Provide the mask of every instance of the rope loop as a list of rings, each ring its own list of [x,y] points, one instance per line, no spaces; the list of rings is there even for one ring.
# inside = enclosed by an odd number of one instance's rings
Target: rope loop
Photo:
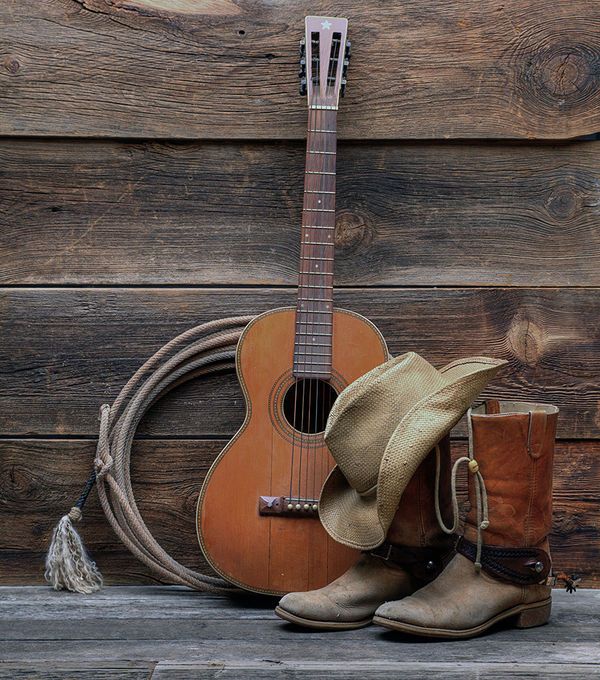
[[[222,578],[199,573],[179,563],[160,546],[143,520],[134,497],[130,466],[134,436],[141,420],[149,408],[172,389],[194,378],[224,371],[234,371],[236,345],[245,327],[255,317],[241,316],[213,321],[193,327],[170,340],[143,364],[126,383],[111,406],[104,403],[100,408],[100,421],[94,468],[100,502],[107,519],[118,537],[134,556],[146,565],[160,581],[188,586],[201,591],[228,593],[240,591]],[[88,496],[84,492],[80,507]]]
[[[457,473],[460,466],[466,463],[469,471],[473,478],[476,494],[477,522],[477,550],[474,564],[477,571],[481,571],[481,555],[483,544],[482,532],[489,527],[487,491],[484,480],[473,452],[473,438],[471,414],[470,408],[467,415],[469,435],[469,441],[468,456],[462,456],[455,461],[451,473],[451,495],[453,520],[451,528],[446,526],[441,515],[440,504],[440,489],[441,455],[439,445],[436,445],[436,466],[434,499],[436,516],[440,527],[446,534],[455,534],[459,528],[460,520],[460,514],[458,502],[456,485]]]

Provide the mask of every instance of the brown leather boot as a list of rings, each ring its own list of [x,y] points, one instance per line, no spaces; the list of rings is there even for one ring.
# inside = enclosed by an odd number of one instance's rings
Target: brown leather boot
[[[404,491],[385,543],[372,551],[363,553],[355,565],[329,585],[314,591],[289,593],[282,598],[275,611],[281,618],[296,624],[317,629],[337,630],[359,628],[370,624],[375,611],[384,601],[401,598],[413,593],[438,575],[452,554],[452,539],[443,533],[438,524],[434,508],[436,458],[433,450],[419,467]],[[441,443],[440,506],[444,517],[448,519],[451,515],[450,470],[450,445],[447,436]]]
[[[547,623],[551,607],[550,571],[551,565],[547,536],[551,530],[553,454],[558,409],[552,405],[490,401],[471,412],[470,454],[456,463],[467,462],[469,469],[469,492],[470,510],[466,519],[464,536],[457,543],[457,554],[438,577],[413,595],[397,602],[388,602],[377,610],[373,623],[406,633],[438,638],[465,638],[478,635],[500,620],[513,618],[516,627],[527,628]]]

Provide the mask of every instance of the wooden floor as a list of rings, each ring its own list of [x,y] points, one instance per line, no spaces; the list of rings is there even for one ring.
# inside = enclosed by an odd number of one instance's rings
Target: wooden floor
[[[282,622],[273,615],[271,600],[253,599],[234,600],[200,594],[178,587],[142,586],[109,587],[91,596],[57,593],[45,587],[0,587],[0,678],[64,678],[104,680],[108,678],[168,680],[195,678],[370,678],[381,679],[438,677],[449,678],[581,678],[600,677],[600,591],[584,590],[574,595],[556,591],[552,622],[541,628],[526,630],[498,629],[492,634],[470,641],[434,642],[404,637],[373,626],[359,631],[328,633],[304,631]]]

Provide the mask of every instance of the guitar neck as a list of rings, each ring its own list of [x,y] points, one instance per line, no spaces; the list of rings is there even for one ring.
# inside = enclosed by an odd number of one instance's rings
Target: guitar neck
[[[301,246],[294,358],[294,376],[328,379],[331,375],[333,301],[333,279],[335,218],[337,115],[336,109],[321,109],[309,107],[301,239]]]

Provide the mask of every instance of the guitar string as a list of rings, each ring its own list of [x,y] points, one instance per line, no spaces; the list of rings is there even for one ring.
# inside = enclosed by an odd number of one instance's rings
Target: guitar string
[[[317,299],[321,290],[317,288],[311,288],[312,293],[308,296],[315,299],[311,301],[310,311],[308,317],[309,328],[308,333],[305,337],[311,344],[307,345],[306,349],[310,348],[310,362],[309,366],[310,376],[308,380],[309,390],[309,395],[312,395],[313,386],[316,379],[314,373],[314,355],[316,351],[314,331],[314,309],[318,304]],[[310,467],[310,462],[314,456],[314,450],[310,444],[314,444],[311,438],[311,424],[312,406],[311,401],[309,398],[308,409],[308,449],[306,453],[307,462],[306,469],[306,498],[312,497],[312,489],[309,482]],[[315,285],[319,285],[319,277],[314,276],[313,267],[314,260],[312,256],[316,254],[316,249],[312,244],[309,250],[310,254],[310,258],[308,262],[308,269],[311,273],[308,280]],[[319,159],[321,154],[310,154],[311,158],[311,168],[316,168],[319,173],[322,169],[320,163],[314,163],[315,156]],[[315,147],[315,139],[309,148],[319,150],[322,133],[318,133]],[[316,121],[316,129],[321,131],[321,112],[317,108]],[[314,234],[319,230],[314,228],[314,222],[319,218],[310,218],[313,224],[312,233]],[[323,175],[315,175],[319,178],[319,192],[322,188],[320,184]],[[311,243],[321,239],[317,237],[311,238]],[[311,196],[318,196],[321,194],[311,194]],[[311,198],[311,205],[314,205]]]
[[[320,446],[315,446],[313,460],[314,473],[313,474],[313,490],[312,495],[313,499],[317,499],[320,484],[323,475],[322,466],[322,462],[325,443],[324,445],[323,435],[319,434],[321,441],[319,442]],[[328,297],[326,266],[327,249],[325,236],[321,235],[318,240],[320,245],[318,247],[321,254],[321,263],[322,281],[321,292],[326,301]],[[322,116],[324,120],[318,129],[330,129],[330,120],[331,115],[323,111]],[[328,151],[328,134],[321,134],[321,140],[320,151]],[[322,171],[331,171],[327,164],[328,154],[324,153],[318,155],[322,160]],[[318,396],[325,387],[325,383],[317,382],[317,402],[315,412],[315,420],[317,419],[318,409]],[[320,193],[320,208],[325,209],[324,198],[326,194]],[[317,457],[319,461],[318,469],[320,474],[319,485],[317,482]],[[322,183],[321,190],[325,189],[325,179],[326,175],[322,175]],[[327,222],[327,218],[323,218],[323,221]],[[327,361],[323,357],[320,361]],[[322,215],[327,215],[330,213],[322,213]],[[323,426],[323,419],[320,425]],[[333,348],[329,348],[331,352]],[[331,187],[326,187],[331,190]]]
[[[305,311],[301,316],[300,327],[300,334],[298,337],[298,365],[302,362],[303,367],[306,368],[306,353],[301,351],[303,347],[302,342],[302,333],[306,332],[306,325],[305,320],[309,318],[309,313],[311,301],[310,288],[306,288],[302,291],[303,286],[301,284],[300,291],[300,297],[304,298],[299,307]],[[306,377],[302,381],[301,398],[301,414],[299,422],[300,440],[300,447],[298,481],[298,504],[302,496],[302,479],[304,452],[304,429],[306,386]],[[300,275],[299,279],[302,284],[306,284],[306,278],[305,267],[306,259],[302,256],[306,251],[307,247],[302,241],[301,250],[301,258]],[[303,222],[306,226],[306,230],[302,232],[308,234],[310,226],[306,223],[308,219],[303,209]],[[314,129],[311,120],[313,116],[309,107],[309,114],[308,119],[309,121],[308,130]],[[312,142],[311,133],[307,132],[307,149],[310,149]],[[307,181],[306,171],[308,163],[309,153],[305,154],[305,185]],[[297,384],[302,378],[296,377]],[[303,198],[303,208],[305,202]],[[312,241],[311,237],[307,240]]]
[[[316,308],[319,304],[318,300],[323,288],[310,288],[309,298],[311,298],[309,307],[307,335],[305,337],[308,342],[305,346],[306,351],[311,346],[309,354],[308,401],[305,429],[307,433],[306,470],[306,488],[304,498],[312,497],[310,481],[311,462],[314,458],[314,452],[311,423],[313,388],[317,380],[314,374],[314,358],[317,351],[315,340],[315,330],[314,326]],[[314,276],[313,265],[314,260],[310,257],[308,263],[308,281],[320,285],[321,276]],[[308,149],[321,150],[322,133],[318,133]],[[317,167],[318,173],[323,171],[322,162],[313,163],[314,155],[320,160],[322,154],[311,154],[311,167]],[[317,130],[322,130],[322,111],[317,109],[315,117],[316,122],[315,126]],[[323,175],[317,175],[320,193],[322,190]],[[313,245],[308,249],[311,255],[317,252]],[[311,228],[313,235],[321,230],[313,226]],[[321,239],[320,236],[310,239],[311,243]],[[320,218],[309,218],[312,223],[317,219],[320,223]],[[318,268],[319,264],[314,265]]]
[[[298,421],[298,391],[300,379],[298,374],[302,360],[300,340],[304,322],[303,302],[298,299],[296,308],[295,327],[295,339],[292,372],[292,377],[294,381],[294,405],[292,415],[292,451],[290,475],[290,485],[289,500],[291,504],[300,499],[302,440],[301,435],[302,423]],[[305,248],[305,237],[307,230],[304,209],[302,215],[302,221],[300,251],[300,261],[298,281],[298,298],[304,297],[303,292],[303,264]],[[298,492],[294,499],[295,453],[295,448],[299,433],[300,435],[300,454],[298,477]],[[309,147],[311,134],[310,107],[309,109],[307,139],[307,147]],[[307,181],[306,166],[307,153],[305,154],[305,166],[304,185]]]
[[[335,398],[332,391],[333,373],[333,338],[334,328],[333,324],[334,318],[333,297],[335,234],[335,217],[337,181],[337,133],[332,136],[332,146],[326,150],[334,152],[332,156],[325,155],[325,158],[331,157],[333,161],[333,188],[332,201],[329,208],[334,210],[332,223],[333,228],[330,232],[331,236],[331,248],[329,254],[331,258],[331,275],[330,279],[331,289],[330,299],[331,301],[329,335],[330,362],[330,377],[327,390],[327,398],[324,398],[322,419],[323,429],[325,428],[325,421],[328,416]],[[343,61],[345,57],[345,47],[340,36],[333,48],[333,60],[335,68],[331,75],[335,77],[334,88],[339,76],[340,87],[343,76]],[[321,475],[320,486],[322,487],[334,462],[323,437],[323,448],[321,452]],[[333,110],[330,115],[332,128],[337,132],[337,111]],[[318,492],[320,498],[320,488]]]
[[[314,330],[314,308],[317,289],[308,287],[308,292],[306,296],[308,298],[307,311],[304,340],[304,355],[305,367],[309,358],[308,375],[304,381],[304,395],[308,391],[308,406],[306,414],[303,401],[302,416],[302,437],[306,431],[306,472],[305,491],[301,498],[309,498],[309,481],[311,452],[310,451],[311,438],[310,431],[310,422],[313,380],[313,360],[314,348],[307,354],[308,347],[310,346],[307,342],[308,338],[312,338]],[[307,271],[305,275],[309,287],[313,278],[311,272],[313,245],[307,248],[309,254],[306,267]],[[315,129],[321,130],[319,113],[317,109]],[[315,142],[314,135],[307,148],[310,152]],[[311,157],[311,168],[313,168],[313,154],[307,153],[307,159]],[[309,240],[311,243],[316,240],[311,235]],[[314,235],[314,228],[312,224],[309,228]],[[307,221],[311,222],[315,219],[306,217]],[[318,143],[319,137],[315,137]]]
[[[315,423],[314,427],[316,435],[312,456],[313,472],[312,499],[317,500],[317,459],[320,459],[322,454],[322,436],[318,422],[319,404],[319,397],[321,393],[321,380],[316,378],[315,383],[316,394],[315,407]],[[318,244],[317,248],[321,256],[320,258],[321,276],[318,278],[322,279],[320,293],[327,300],[327,280],[325,272],[326,263],[325,238],[322,233],[322,228],[321,233],[318,239]],[[317,205],[324,209],[323,199],[324,201],[325,179],[326,175],[321,175],[321,192],[320,192]],[[327,139],[328,135],[322,133],[318,150],[322,152],[327,150]],[[329,156],[324,153],[317,154],[322,159],[321,164],[321,171],[327,171],[327,165],[326,160]],[[322,119],[318,129],[329,129],[326,115],[324,111],[321,114]],[[317,325],[317,330],[315,336],[319,345],[320,343],[319,327]],[[319,363],[326,360],[319,356],[321,352],[316,352],[319,357]],[[322,213],[323,216],[329,213]],[[327,221],[322,216],[322,220]]]
[[[318,499],[320,495],[319,491],[323,480],[323,461],[325,450],[325,444],[323,434],[320,434],[321,440],[320,447],[315,450],[315,477],[316,479],[316,466],[317,468],[316,457],[318,451],[319,465],[319,481],[317,484],[315,479],[315,489],[313,492],[313,498]],[[322,401],[321,418],[321,426],[324,430],[325,414],[325,397]],[[323,263],[326,262],[325,258],[327,255],[327,245],[318,246],[323,249]],[[323,151],[329,151],[327,139],[323,138]],[[325,206],[325,194],[321,194],[321,207]],[[327,239],[325,238],[320,238],[319,242],[324,244]],[[322,154],[323,158],[325,159],[329,157],[327,154]],[[334,348],[330,347],[331,354]],[[323,390],[325,390],[325,382],[323,385]],[[331,344],[331,334],[330,337],[330,346]],[[326,267],[324,263],[322,267]],[[328,138],[328,135],[323,136]]]
[[[312,483],[310,495],[311,500],[315,498],[315,482],[316,472],[315,463],[317,452],[317,442],[313,440],[311,449],[309,453],[311,462],[312,472]],[[312,369],[313,363],[313,355],[318,353],[316,347],[313,347],[311,353],[311,377],[310,384],[312,393],[313,386],[316,387],[315,404],[317,408],[318,398],[318,378],[314,377]],[[314,313],[311,318],[311,337],[314,344],[315,338],[319,339],[319,335],[315,335],[314,324]],[[319,205],[320,196],[322,196],[323,184],[324,175],[319,175],[320,179],[319,186],[320,193],[317,196],[317,205]],[[322,151],[323,137],[323,133],[319,133],[319,136],[316,150]],[[317,129],[323,129],[322,113],[319,109],[319,120]],[[324,163],[322,160],[318,165],[320,171],[324,171]],[[312,247],[313,253],[321,250],[322,246]],[[320,242],[323,240],[321,233],[319,237],[311,240]],[[309,409],[309,421],[308,430],[311,431],[310,423],[311,417],[310,406]],[[316,158],[323,159],[326,155],[319,153]],[[317,428],[316,418],[313,426],[316,435]],[[323,295],[323,289],[322,284],[318,294]],[[313,278],[318,279],[320,284],[321,276]],[[320,272],[324,266],[320,263]],[[319,216],[319,225],[322,218]]]
[[[324,284],[323,291],[332,293],[329,297],[330,303],[330,318],[329,335],[329,364],[330,368],[329,381],[323,382],[322,415],[321,425],[324,431],[326,418],[331,408],[332,402],[331,382],[333,377],[333,282],[333,253],[330,251],[332,265],[330,282],[331,290],[327,286],[327,279],[324,274]],[[319,484],[314,497],[320,496],[320,490],[326,478],[331,466],[331,457],[323,436],[320,450],[320,477]],[[329,66],[334,82],[334,88],[339,69],[343,68],[342,43],[341,38],[332,44]],[[328,154],[322,154],[324,167],[326,158],[333,158],[333,167],[327,169],[333,173],[333,184],[332,205],[328,206],[335,211],[335,200],[337,136],[333,135],[333,148],[328,147],[328,140],[324,139],[324,146],[323,151],[333,152],[332,156]],[[327,115],[328,122],[327,129],[330,130],[330,125],[336,130],[337,116],[336,110],[331,110]],[[334,235],[335,231],[335,212],[333,212],[333,230],[330,230],[332,251],[335,247]],[[323,271],[325,271],[327,253],[325,244],[323,247]],[[319,242],[325,243],[327,239],[323,238]],[[342,76],[340,72],[340,84]]]
[[[304,366],[304,359],[301,342],[306,310],[306,306],[309,302],[305,298],[309,297],[305,292],[304,286],[305,282],[304,268],[306,247],[303,240],[301,244],[300,261],[299,288],[299,297],[303,299],[299,301],[299,310],[305,310],[298,312],[297,339],[297,367]],[[298,421],[298,411],[294,412],[294,430],[299,431],[300,444],[298,474],[298,486],[297,501],[299,502],[301,495],[302,469],[303,461],[303,423],[305,388],[305,382],[302,382],[301,397],[302,402],[300,418]],[[304,208],[302,212],[303,235],[307,233],[308,227],[306,223],[306,214]],[[297,390],[301,379],[302,372],[298,369],[298,375],[295,376]],[[307,181],[306,169],[308,158],[308,152],[305,155],[305,186]],[[309,148],[310,140],[310,132],[307,132],[307,149]],[[311,126],[310,121],[310,108],[309,111],[309,120],[308,129],[310,130]],[[305,201],[303,197],[303,208]],[[296,433],[293,434],[295,439]]]
[[[323,460],[328,456],[323,434],[319,434],[320,439],[319,446],[315,446],[313,458],[313,499],[318,497],[321,485],[324,480]],[[321,292],[326,301],[333,298],[329,294],[328,280],[327,253],[326,238],[323,236],[318,239],[320,245],[318,247],[321,254]],[[322,394],[322,408],[321,413],[322,417],[319,430],[324,429],[325,415],[325,394],[328,381],[318,382],[316,386],[317,392],[317,402],[315,410],[315,422],[318,417],[318,403],[319,395]],[[334,39],[331,45],[327,69],[325,87],[329,88],[329,76],[334,74],[335,63],[339,50]],[[322,153],[318,155],[322,158],[321,167],[322,172],[335,172],[335,156],[330,156],[329,153]],[[332,343],[332,324],[329,328],[329,343],[325,350],[329,352],[329,357],[319,357],[320,362],[326,362],[330,367],[330,381],[331,376],[333,348]],[[318,128],[331,130],[332,119],[336,114],[332,111],[322,110],[322,117],[324,121]],[[330,136],[326,134],[321,136],[322,140],[321,152],[330,152],[329,141]],[[325,194],[321,192],[319,204],[325,210],[324,198]],[[317,474],[317,458],[318,456],[320,477],[318,485],[316,480]],[[332,157],[334,166],[330,167],[326,160]],[[321,175],[323,186],[326,178],[330,175]],[[331,314],[326,316],[333,322],[333,308]],[[327,223],[329,219],[322,217],[323,221]],[[333,226],[335,226],[335,212],[334,214]],[[324,216],[331,213],[320,213]],[[336,194],[332,194],[334,202]],[[332,180],[335,184],[335,174]],[[331,186],[327,186],[330,191]],[[322,186],[322,190],[326,187]]]

